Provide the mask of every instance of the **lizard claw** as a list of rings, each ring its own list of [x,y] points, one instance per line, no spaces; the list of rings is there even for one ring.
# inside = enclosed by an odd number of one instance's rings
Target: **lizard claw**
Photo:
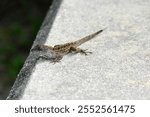
[[[80,53],[86,55],[91,54],[93,53],[89,51],[88,52],[86,48],[85,50],[81,50]]]

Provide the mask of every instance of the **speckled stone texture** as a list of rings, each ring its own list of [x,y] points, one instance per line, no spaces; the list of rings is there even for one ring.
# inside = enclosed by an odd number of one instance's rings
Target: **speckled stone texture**
[[[60,44],[76,40],[89,34],[104,28],[107,27],[107,28],[103,33],[92,40],[79,47],[86,49],[94,53],[86,56],[80,54],[72,55],[68,55],[64,57],[60,63],[52,64],[48,61],[41,61],[43,60],[37,62],[27,84],[23,94],[20,99],[93,99],[150,99],[150,22],[150,0],[63,0],[63,1],[59,9],[54,22],[45,42],[46,45],[51,45]]]

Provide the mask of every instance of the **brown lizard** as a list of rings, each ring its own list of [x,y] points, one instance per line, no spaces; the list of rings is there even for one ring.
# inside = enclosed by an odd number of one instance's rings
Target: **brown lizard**
[[[80,53],[86,55],[88,54],[86,53],[93,53],[91,52],[85,51],[88,49],[84,50],[77,47],[84,43],[90,40],[95,37],[103,31],[105,29],[101,30],[100,30],[87,36],[80,39],[76,41],[64,44],[56,45],[54,47],[45,45],[37,45],[30,50],[32,51],[37,50],[41,51],[50,52],[56,55],[55,56],[52,60],[50,57],[51,56],[40,56],[40,58],[43,58],[48,59],[53,61],[51,62],[59,62],[63,57],[63,56],[68,54],[69,53]]]

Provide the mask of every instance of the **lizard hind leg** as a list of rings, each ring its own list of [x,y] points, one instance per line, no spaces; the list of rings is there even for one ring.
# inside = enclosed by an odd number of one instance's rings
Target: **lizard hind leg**
[[[50,61],[50,63],[55,63],[53,64],[60,62],[62,58],[62,57],[63,56],[59,55],[54,56],[54,57],[48,54],[44,54],[37,57],[37,60],[41,59],[39,58]]]
[[[78,53],[86,55],[91,54],[93,53],[89,51],[88,52],[86,48],[85,50],[79,48],[71,47],[70,50],[70,52]]]

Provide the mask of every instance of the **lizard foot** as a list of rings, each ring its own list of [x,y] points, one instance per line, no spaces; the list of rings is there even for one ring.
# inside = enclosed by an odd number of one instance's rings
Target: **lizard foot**
[[[80,53],[85,55],[92,54],[92,52],[88,51],[86,50],[88,49],[82,50],[81,48]]]

